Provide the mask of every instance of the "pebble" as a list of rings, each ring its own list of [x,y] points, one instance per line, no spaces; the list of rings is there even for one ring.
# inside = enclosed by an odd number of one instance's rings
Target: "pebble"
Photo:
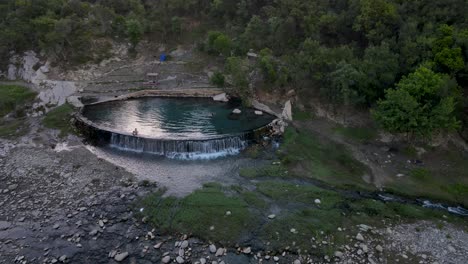
[[[294,260],[293,264],[301,264],[301,261],[297,259],[295,260]]]
[[[228,216],[230,216],[232,214],[231,211],[227,211],[226,214]]]
[[[382,246],[378,245],[374,248],[379,252],[383,252],[383,250]]]
[[[321,200],[319,199],[315,199],[314,202],[316,204],[321,204]]]
[[[200,264],[206,264],[207,262],[208,261],[204,258],[201,258],[200,260]]]
[[[215,256],[222,256],[225,252],[224,248],[221,248],[217,249],[217,250],[215,254]]]
[[[361,250],[362,249],[364,253],[367,253],[368,252],[368,248],[367,245],[366,245],[362,243],[360,245]]]
[[[248,248],[245,248],[241,251],[245,254],[250,254],[251,252],[251,247],[246,247]]]
[[[356,239],[360,241],[364,241],[364,238],[361,233],[359,233],[356,235]]]
[[[209,244],[209,249],[212,254],[213,252],[213,254],[217,252],[216,246],[212,244],[210,246]]]
[[[53,227],[55,229],[57,229],[61,226],[59,224],[55,224]]]
[[[275,256],[274,255],[273,259],[276,263],[277,262],[279,261],[279,257]]]
[[[185,262],[183,258],[181,256],[177,256],[176,260],[177,262],[177,263],[181,264]]]
[[[128,252],[125,252],[115,255],[114,260],[118,262],[120,262],[124,260],[124,259],[128,257],[129,253]]]
[[[166,256],[164,257],[163,257],[161,261],[163,262],[161,263],[169,263],[171,261],[171,257],[170,256]]]
[[[268,215],[269,220],[270,219],[272,219],[276,218],[276,215],[275,214],[272,214]]]
[[[183,249],[187,248],[189,246],[189,242],[186,240],[185,240],[181,243],[180,247]]]
[[[67,258],[67,256],[66,255],[62,255],[59,259],[60,262],[65,262]]]
[[[163,243],[164,242],[160,242],[155,245],[154,246],[155,250],[156,249],[162,248],[161,247]]]
[[[114,258],[117,253],[117,251],[115,250],[111,250],[108,255],[109,258]]]
[[[95,236],[98,232],[98,230],[97,229],[93,229],[93,230],[89,232],[90,237],[91,236]]]
[[[100,227],[104,227],[104,222],[102,220],[98,220],[100,221],[98,222]]]
[[[339,251],[336,251],[334,254],[334,256],[338,258],[342,258],[343,256],[343,252]]]

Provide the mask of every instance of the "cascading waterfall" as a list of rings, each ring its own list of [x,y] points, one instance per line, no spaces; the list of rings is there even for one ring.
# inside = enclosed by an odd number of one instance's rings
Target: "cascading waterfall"
[[[247,135],[229,136],[221,138],[202,140],[165,140],[144,138],[112,133],[110,141],[110,146],[118,149],[142,153],[150,153],[177,159],[211,159],[225,156],[238,154],[242,150],[246,148],[248,144]]]

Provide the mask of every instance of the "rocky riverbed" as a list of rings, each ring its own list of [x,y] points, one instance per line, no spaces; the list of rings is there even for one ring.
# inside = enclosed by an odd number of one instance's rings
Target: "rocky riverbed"
[[[363,225],[357,227],[353,234],[347,236],[349,243],[326,256],[300,255],[291,253],[286,249],[282,252],[265,252],[258,248],[243,247],[235,248],[224,248],[219,244],[202,241],[187,234],[161,234],[141,218],[135,205],[137,200],[158,188],[157,178],[147,181],[140,181],[124,169],[97,157],[78,141],[70,146],[59,144],[54,146],[19,144],[3,141],[0,162],[0,248],[0,263],[170,263],[330,263],[441,263],[468,263],[468,233],[459,227],[450,225],[438,226],[428,222],[419,222],[411,224],[391,225],[384,229],[378,229]],[[315,241],[314,248],[325,245],[327,241]]]

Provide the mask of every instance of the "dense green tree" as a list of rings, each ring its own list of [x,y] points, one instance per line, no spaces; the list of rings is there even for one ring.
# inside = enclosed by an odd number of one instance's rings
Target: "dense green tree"
[[[222,54],[225,56],[229,56],[231,52],[232,48],[232,43],[231,39],[227,36],[223,34],[221,34],[214,40],[213,44],[213,48],[218,54]]]
[[[353,28],[365,34],[369,41],[375,44],[377,44],[384,39],[394,35],[398,22],[399,17],[396,6],[391,1],[383,0],[356,0],[356,4],[358,9],[359,14],[356,18]]]
[[[424,66],[422,66],[414,72],[405,77],[397,84],[397,88],[387,90],[385,99],[380,101],[377,107],[373,113],[374,118],[386,130],[393,133],[405,133],[411,137],[415,135],[417,136],[428,137],[434,133],[459,129],[460,123],[456,118],[455,114],[458,91],[458,87],[454,87],[450,85],[450,80],[448,76],[435,72]]]
[[[235,89],[236,87],[236,91],[247,103],[250,98],[251,92],[249,86],[249,66],[248,61],[239,57],[229,57],[226,61],[226,71],[230,76],[232,85]]]
[[[341,61],[337,66],[335,71],[330,74],[331,84],[327,90],[328,96],[333,103],[349,107],[359,104],[363,101],[363,96],[359,95],[357,88],[365,77],[366,76],[352,65],[343,61]]]
[[[143,27],[139,21],[135,19],[131,19],[126,22],[127,34],[128,37],[132,46],[133,50],[141,40],[144,32]]]
[[[456,42],[454,28],[445,24],[439,27],[438,36],[434,42],[432,48],[434,56],[434,61],[441,70],[449,73],[454,74],[459,71],[465,68],[465,63],[462,54],[462,49],[458,46]]]
[[[385,89],[392,86],[396,79],[399,69],[399,64],[398,55],[392,52],[388,44],[384,43],[379,46],[371,46],[366,49],[360,68],[360,71],[366,75],[366,78],[361,78],[360,84],[356,88],[359,92],[359,94],[363,96],[368,104],[373,104],[377,99],[381,98],[384,94]]]

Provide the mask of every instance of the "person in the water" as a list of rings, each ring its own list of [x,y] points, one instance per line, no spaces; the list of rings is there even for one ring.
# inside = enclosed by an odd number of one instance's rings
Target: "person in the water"
[[[138,131],[136,127],[135,129],[132,133],[133,136],[137,136],[138,135]]]

